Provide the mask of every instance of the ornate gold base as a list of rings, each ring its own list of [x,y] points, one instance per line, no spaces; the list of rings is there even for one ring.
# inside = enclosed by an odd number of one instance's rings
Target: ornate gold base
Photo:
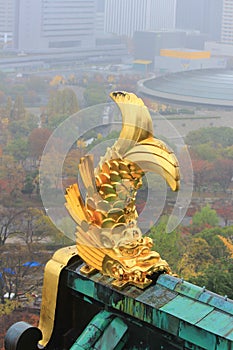
[[[133,285],[139,288],[144,289],[152,283],[152,275],[164,273],[171,274],[171,270],[167,262],[161,259],[159,253],[151,250],[152,244],[152,240],[148,237],[144,237],[119,247],[110,249],[88,246],[77,243],[78,254],[87,263],[80,270],[82,273],[88,276],[99,270],[102,274],[114,279],[112,285],[117,288],[121,289],[128,285]]]

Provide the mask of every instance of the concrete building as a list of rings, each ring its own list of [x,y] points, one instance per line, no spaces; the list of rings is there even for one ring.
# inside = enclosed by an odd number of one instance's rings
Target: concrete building
[[[105,35],[105,30],[104,32],[105,25],[104,27],[105,13],[105,0],[97,0],[96,5],[95,23],[95,35],[98,37]]]
[[[134,54],[135,59],[151,60],[153,64],[155,57],[160,55],[160,50],[163,49],[182,47],[186,46],[185,45],[186,37],[186,33],[181,31],[140,31],[135,33],[134,38],[135,56]]]
[[[223,4],[223,0],[205,0],[204,14],[203,33],[208,35],[210,39],[211,40],[220,41],[221,37],[222,20]]]
[[[175,28],[175,24],[176,4],[176,0],[152,0],[150,3],[150,18],[149,29],[152,30],[163,30],[163,29],[167,30],[167,29],[171,30]]]
[[[233,44],[233,0],[223,0],[223,4],[222,21],[221,40],[221,42],[228,44]]]
[[[229,57],[233,57],[233,45],[228,43],[216,42],[208,41],[206,42],[205,43],[205,50],[209,50],[210,51],[212,56],[222,57],[225,58]]]
[[[209,40],[220,40],[221,35],[221,31],[222,13],[223,0],[177,0],[176,13],[176,28],[184,30],[194,30],[198,31],[202,34],[207,34]]]
[[[134,56],[136,63],[140,62],[149,61],[150,65],[148,68],[156,71],[162,73],[174,72],[195,69],[220,68],[226,68],[226,60],[222,58],[211,57],[211,50],[203,50],[204,44],[204,40],[199,40],[195,48],[190,45],[192,38],[190,40],[190,33],[183,31],[142,31],[140,32],[135,32],[134,39],[134,45],[135,49]],[[198,38],[201,35],[197,35]]]
[[[50,49],[87,47],[94,46],[95,38],[94,39],[96,4],[95,0],[69,0],[65,1],[55,0],[18,0],[16,3],[16,7],[14,43],[14,48],[21,50],[37,50]]]
[[[178,49],[160,49],[160,55],[155,57],[154,67],[155,71],[162,73],[169,73],[186,71],[191,70],[197,70],[202,69],[200,70],[215,68],[226,68],[226,60],[220,60],[215,57],[211,57],[210,51],[197,50],[193,50],[181,48],[182,49],[176,48]]]
[[[175,25],[175,10],[176,0],[126,0],[106,0],[105,17],[105,31],[111,33],[124,36],[132,37],[135,31],[169,29],[173,29]]]
[[[8,47],[12,45],[12,40],[14,28],[14,16],[15,0],[0,0],[0,42],[2,47]]]

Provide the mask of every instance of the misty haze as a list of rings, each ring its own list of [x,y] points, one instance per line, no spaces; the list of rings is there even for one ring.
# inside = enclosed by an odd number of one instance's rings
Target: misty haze
[[[85,155],[94,154],[94,166],[119,137],[122,119],[120,111],[109,96],[114,90],[132,93],[141,98],[150,113],[156,138],[163,140],[174,152],[178,160],[181,177],[179,193],[173,193],[167,186],[165,181],[149,175],[137,194],[135,208],[139,214],[138,223],[143,233],[153,240],[153,248],[168,262],[174,276],[157,284],[155,280],[143,295],[139,293],[135,285],[122,293],[133,300],[132,312],[127,302],[112,314],[130,329],[128,337],[121,339],[114,349],[155,349],[153,344],[158,340],[158,349],[197,349],[218,350],[232,348],[233,250],[233,0],[0,0],[0,350],[4,350],[4,336],[11,325],[22,320],[38,328],[42,299],[42,290],[45,265],[58,249],[75,245],[77,226],[66,211],[64,195],[67,188],[80,180],[78,165]],[[70,349],[79,335],[75,327],[78,318],[75,311],[69,321],[65,321],[60,336],[58,331],[46,349]],[[72,299],[77,292],[80,299],[67,303],[67,312],[91,300],[98,310],[101,300],[92,295],[82,295],[83,291],[73,289],[75,284],[67,286]],[[83,320],[96,314],[87,305],[87,312],[81,312],[83,330],[89,322]],[[151,314],[158,322],[145,327]],[[104,316],[118,304],[108,306],[108,299]],[[67,274],[72,277],[76,272],[71,267]],[[85,200],[85,185],[79,190]],[[132,338],[129,323],[135,324]],[[95,349],[102,348],[96,340]],[[142,336],[142,323],[146,336]],[[98,295],[105,295],[102,288]],[[120,334],[120,325],[115,333]],[[100,282],[96,276],[96,286]],[[167,226],[172,228],[168,234]],[[124,314],[126,306],[130,309]]]

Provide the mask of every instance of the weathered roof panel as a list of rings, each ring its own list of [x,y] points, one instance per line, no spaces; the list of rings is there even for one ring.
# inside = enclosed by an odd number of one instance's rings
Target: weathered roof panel
[[[197,286],[170,275],[166,274],[160,275],[155,284],[149,287],[145,290],[140,290],[136,287],[130,286],[122,290],[115,289],[111,284],[112,280],[97,273],[87,277],[80,272],[80,268],[76,266],[76,268],[69,268],[68,281],[68,287],[100,303],[114,312],[120,312],[140,322],[142,321],[149,325],[166,333],[176,337],[179,341],[184,342],[186,348],[195,349],[220,350],[233,350],[233,301],[209,291],[202,287]]]
[[[177,297],[170,301],[165,305],[161,308],[161,310],[174,316],[191,324],[195,324],[198,322],[212,311],[214,310],[214,308],[210,306],[191,299],[184,296],[178,295]]]
[[[209,291],[205,291],[205,293],[202,293],[198,299],[199,301],[204,302],[227,313],[232,315],[233,317],[233,302],[232,300],[222,296],[216,294]]]
[[[217,310],[214,310],[204,318],[197,323],[197,326],[201,328],[209,331],[220,336],[230,340],[233,341],[233,320],[232,316]]]

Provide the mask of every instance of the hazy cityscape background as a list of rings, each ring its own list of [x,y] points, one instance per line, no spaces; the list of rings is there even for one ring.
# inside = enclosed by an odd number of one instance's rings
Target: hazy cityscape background
[[[131,59],[146,59],[154,61],[156,56],[163,67],[161,58],[166,59],[160,49],[204,50],[210,52],[212,66],[224,66],[224,60],[233,55],[232,45],[233,41],[233,5],[231,0],[126,0],[88,0],[84,1],[78,0],[69,1],[51,0],[41,0],[35,1],[29,0],[0,0],[0,43],[4,54],[31,55],[31,67],[47,67],[52,64],[48,57],[42,57],[35,59],[34,55],[42,54],[46,55],[55,53],[58,60],[76,63],[80,60],[103,62],[118,60],[127,62]],[[2,69],[19,67],[20,63],[3,61],[1,65]],[[21,61],[22,68],[29,65],[27,58]],[[183,66],[187,69],[188,61],[183,57]],[[158,62],[155,68],[159,68]],[[75,57],[71,53],[76,53]]]
[[[109,92],[116,90],[130,91],[139,95],[150,110],[156,136],[163,138],[174,150],[180,162],[182,175],[181,186],[184,200],[177,203],[177,195],[167,190],[165,203],[161,203],[159,196],[165,187],[152,178],[150,194],[158,203],[158,208],[150,208],[148,221],[139,216],[139,225],[151,229],[146,233],[154,240],[155,248],[169,263],[173,271],[183,278],[217,293],[233,298],[233,120],[233,0],[0,0],[0,349],[3,350],[3,337],[9,325],[22,318],[27,322],[37,325],[40,306],[44,265],[59,247],[75,243],[67,237],[74,227],[63,213],[59,213],[56,226],[50,219],[58,204],[56,195],[77,180],[77,165],[84,154],[117,138],[120,130],[115,125],[121,121],[119,114],[109,101]],[[53,157],[44,151],[46,143],[55,130],[72,115],[77,115],[77,125],[70,131],[73,138],[79,130],[80,137],[71,147],[64,162],[62,176],[53,172],[51,164],[59,162],[64,141],[61,136],[57,138]],[[178,209],[178,216],[183,219],[171,233],[166,233],[166,226],[175,204]],[[39,171],[42,154],[44,158],[43,188],[49,200],[46,207],[42,204]],[[137,210],[142,212],[149,194],[146,184],[138,195]],[[159,209],[161,217],[151,218],[158,215],[155,209]]]

